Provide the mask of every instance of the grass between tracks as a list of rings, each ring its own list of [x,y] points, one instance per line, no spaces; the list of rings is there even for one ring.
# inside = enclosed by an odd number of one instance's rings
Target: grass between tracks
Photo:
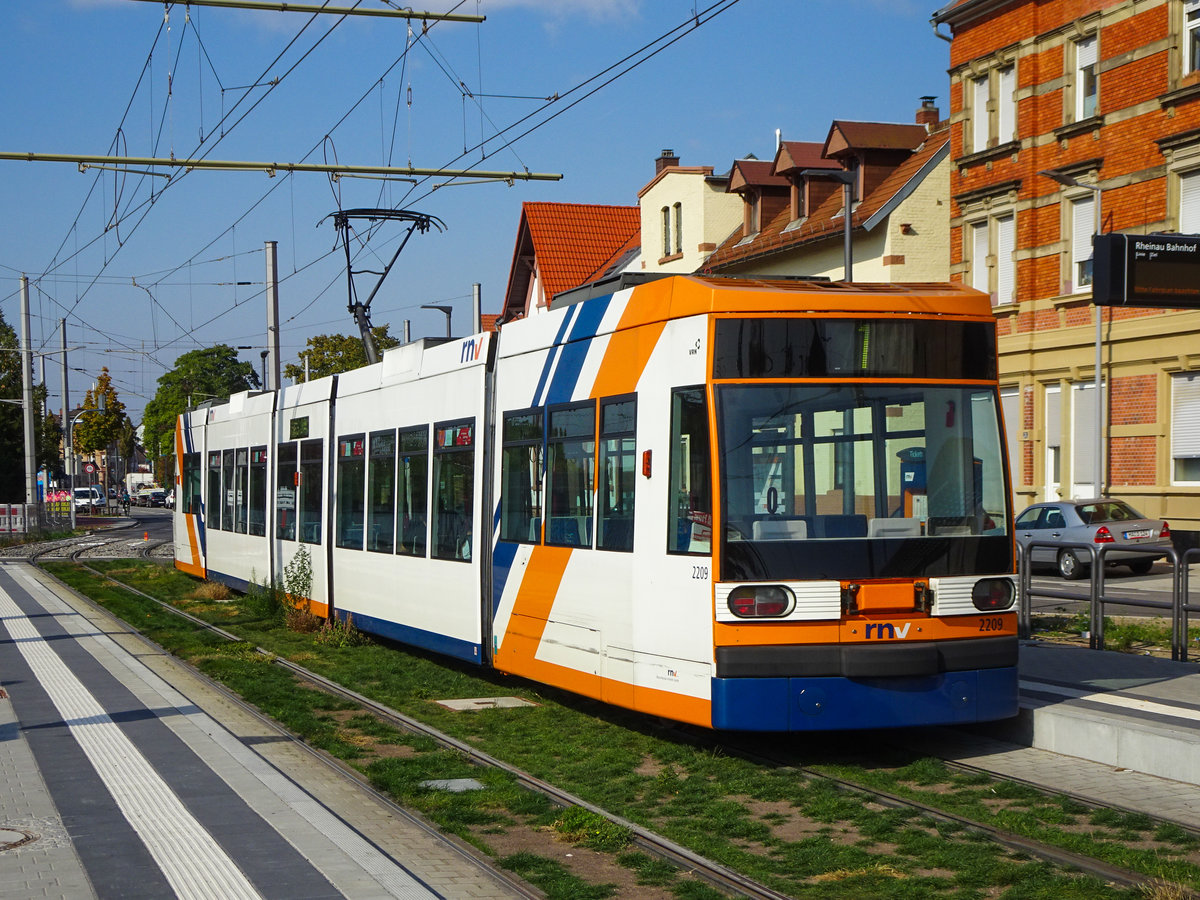
[[[309,687],[253,650],[260,646],[426,723],[784,893],[815,898],[1033,898],[1182,897],[1200,886],[1200,841],[1186,831],[1139,816],[1117,813],[985,776],[963,774],[890,745],[886,733],[756,737],[759,747],[807,766],[1145,874],[1149,887],[1124,891],[998,846],[974,832],[908,810],[886,808],[861,792],[842,790],[790,767],[755,763],[654,722],[503,676],[341,632],[288,630],[280,606],[262,590],[222,603],[218,593],[189,577],[150,562],[97,561],[94,567],[238,635],[243,642],[229,643],[70,563],[45,565],[48,570],[240,695],[313,745],[361,771],[381,790],[486,852],[554,898],[653,896],[704,900],[718,895],[709,887],[632,848],[626,829],[581,809],[562,810],[517,785],[507,773],[476,769],[459,753],[440,749],[431,739],[405,734],[348,704]],[[538,706],[460,713],[438,706],[437,699],[519,695]],[[455,793],[427,787],[427,781],[471,776],[485,785],[478,791]],[[580,873],[583,851],[604,854],[610,868]]]

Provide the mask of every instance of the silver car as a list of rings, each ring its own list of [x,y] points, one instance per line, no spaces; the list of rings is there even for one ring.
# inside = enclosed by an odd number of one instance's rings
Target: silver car
[[[1042,545],[1090,543],[1120,548],[1106,551],[1104,557],[1105,564],[1128,566],[1136,575],[1149,572],[1155,559],[1160,558],[1172,545],[1168,523],[1155,519],[1148,519],[1123,501],[1109,498],[1047,502],[1031,505],[1015,519],[1016,541],[1027,550],[1031,542],[1039,545],[1032,552],[1031,564],[1054,564],[1064,579],[1073,580],[1083,577],[1090,566],[1090,557],[1087,552]]]

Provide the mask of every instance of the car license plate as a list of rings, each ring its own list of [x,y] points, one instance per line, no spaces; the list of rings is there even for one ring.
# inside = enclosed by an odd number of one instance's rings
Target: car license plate
[[[1128,540],[1132,540],[1150,538],[1153,533],[1151,529],[1139,529],[1125,532],[1124,537]]]

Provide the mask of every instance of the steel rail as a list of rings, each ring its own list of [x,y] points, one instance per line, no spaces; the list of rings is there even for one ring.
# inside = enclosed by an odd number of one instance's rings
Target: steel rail
[[[748,760],[794,771],[807,777],[828,783],[842,790],[862,793],[884,806],[899,809],[910,809],[937,821],[955,825],[969,831],[983,835],[1000,845],[1064,867],[1076,869],[1105,881],[1136,888],[1152,883],[1154,877],[1106,863],[1102,861],[943,810],[925,803],[822,772],[810,767],[796,764],[782,756],[775,756],[734,744],[722,743],[725,750],[732,750]],[[1087,803],[1091,808],[1098,808],[1093,800]],[[1032,785],[1042,792],[1047,792],[1044,787]],[[987,772],[991,777],[999,777],[995,773]]]

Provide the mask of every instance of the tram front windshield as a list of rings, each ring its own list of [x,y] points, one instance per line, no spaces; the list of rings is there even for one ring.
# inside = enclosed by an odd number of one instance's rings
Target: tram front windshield
[[[722,580],[833,579],[841,580],[1011,573],[1012,569],[1009,497],[996,391],[989,387],[918,384],[761,383],[717,385],[716,392],[720,470]]]

